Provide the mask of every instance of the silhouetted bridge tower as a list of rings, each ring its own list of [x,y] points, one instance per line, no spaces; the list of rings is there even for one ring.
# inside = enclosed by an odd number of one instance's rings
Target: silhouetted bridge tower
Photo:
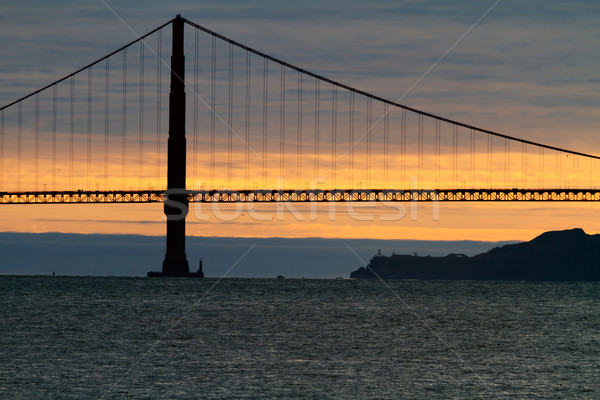
[[[185,248],[185,223],[190,203],[441,202],[505,201],[516,202],[600,202],[596,179],[599,157],[491,131],[394,102],[316,74],[257,51],[186,20],[179,16],[110,54],[0,109],[0,204],[163,203],[167,222],[166,252],[161,271],[150,276],[202,276],[202,270],[191,274]],[[162,31],[170,25],[172,30],[170,64],[163,62]],[[166,160],[163,153],[163,107],[168,102],[168,136]],[[162,81],[167,70],[171,84],[166,102]],[[191,42],[183,39],[186,26],[193,33]],[[157,63],[153,80],[149,65]],[[166,182],[162,177],[166,161]],[[154,48],[147,43],[156,39]]]
[[[178,15],[173,21],[171,68],[169,103],[169,127],[168,150],[167,194],[164,209],[167,218],[166,251],[161,272],[149,272],[147,276],[192,276],[203,277],[202,265],[196,273],[190,273],[190,271],[185,249],[185,220],[189,207],[186,191],[186,154],[185,119],[186,115],[184,37],[184,23],[182,18]]]

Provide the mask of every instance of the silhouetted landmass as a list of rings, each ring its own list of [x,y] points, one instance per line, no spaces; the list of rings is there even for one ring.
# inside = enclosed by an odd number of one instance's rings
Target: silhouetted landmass
[[[397,255],[386,256],[378,254],[373,257],[367,267],[362,267],[350,274],[351,278],[366,279],[403,279],[446,280],[498,280],[533,281],[600,281],[600,235],[588,235],[581,229],[546,232],[528,242],[505,245],[471,257],[460,254],[450,254],[444,257]]]

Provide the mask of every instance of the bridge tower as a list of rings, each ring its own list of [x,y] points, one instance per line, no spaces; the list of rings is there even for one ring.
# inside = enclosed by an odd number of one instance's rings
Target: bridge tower
[[[202,267],[196,272],[190,272],[185,250],[185,219],[188,213],[189,203],[186,191],[186,164],[185,105],[186,101],[185,90],[184,24],[184,20],[178,14],[172,23],[172,47],[169,104],[169,127],[167,171],[167,192],[164,210],[167,220],[166,247],[165,258],[162,265],[162,272],[148,272],[148,276],[187,277],[203,277]]]

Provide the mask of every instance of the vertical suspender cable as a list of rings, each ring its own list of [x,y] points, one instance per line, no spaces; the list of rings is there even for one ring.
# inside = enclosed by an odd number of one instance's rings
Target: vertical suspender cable
[[[539,148],[541,162],[540,160],[540,189],[544,188],[544,172],[545,174],[544,167],[545,158],[544,153],[544,148],[540,147]]]
[[[436,151],[435,149],[436,157],[436,172],[435,185],[439,190],[440,180],[440,146],[441,148],[440,139],[441,130],[440,125],[441,124],[440,120],[436,119],[435,134]]]
[[[213,34],[211,42],[211,63],[212,61],[211,70],[211,129],[211,155],[210,159],[211,169],[211,188],[215,190],[215,127],[216,105],[216,38]]]
[[[262,143],[263,147],[262,162],[263,188],[267,188],[266,183],[267,153],[267,127],[268,117],[267,119],[268,95],[267,93],[268,89],[268,59],[264,57],[263,62],[263,134]]]
[[[407,124],[406,117],[406,110],[402,108],[401,117],[401,176],[402,184],[405,185],[406,183],[406,133],[407,135],[406,128]]]
[[[92,68],[91,66],[88,70],[88,74],[87,111],[87,144],[86,148],[87,158],[87,186],[88,190],[91,190],[91,155],[92,133],[91,131],[92,123]]]
[[[127,49],[123,49],[122,80],[122,137],[121,166],[122,190],[126,190],[125,183],[126,152],[126,129],[127,109],[126,105],[127,71]]]
[[[574,167],[575,171],[574,176],[574,187],[577,188],[578,188],[578,172],[579,156],[574,156]]]
[[[194,45],[194,79],[193,108],[193,156],[193,182],[197,184],[198,174],[197,175],[198,152],[198,119],[199,77],[199,45],[198,41],[199,31],[195,28]]]
[[[52,143],[52,191],[56,190],[56,147],[57,115],[57,86],[56,83],[53,87],[53,120]]]
[[[320,105],[320,80],[315,78],[315,116],[314,123],[315,121],[314,144],[315,154],[314,165],[315,181],[314,180],[315,189],[319,178],[319,141],[320,109],[319,111]]]
[[[417,182],[418,188],[422,187],[423,163],[423,150],[424,152],[423,145],[424,141],[423,138],[424,134],[423,129],[423,118],[422,114],[419,114],[418,121],[418,184]]]
[[[74,76],[71,77],[70,96],[70,155],[70,189],[72,190],[74,189],[73,185],[74,171]]]
[[[560,188],[562,184],[562,159],[561,154],[557,149],[556,153],[557,165],[557,179],[558,181],[557,188]]]
[[[35,161],[34,159],[35,167],[35,178],[34,187],[36,191],[38,190],[39,168],[39,93],[37,93],[35,97],[35,132],[34,145]]]
[[[350,138],[349,143],[349,150],[350,154],[349,161],[349,189],[353,189],[353,163],[354,141],[354,92],[350,92],[350,101],[349,124],[349,134]]]
[[[251,66],[250,61],[251,53],[248,51],[246,51],[246,106],[245,108],[246,114],[245,149],[245,186],[247,190],[249,187],[249,180],[250,174],[249,167],[250,145],[250,86]]]
[[[233,128],[232,129],[233,121],[233,44],[230,43],[229,48],[229,63],[228,68],[229,72],[228,76],[229,76],[228,80],[229,84],[228,89],[229,89],[228,102],[228,186],[231,190],[232,186],[232,150]]]
[[[105,102],[104,107],[104,131],[105,129],[104,136],[104,189],[108,191],[108,170],[109,138],[109,68],[110,70],[109,61],[107,57],[105,65],[105,91],[104,98]]]
[[[487,164],[487,174],[488,188],[491,188],[492,166],[492,137],[489,133],[487,136],[487,145],[488,151]]]
[[[474,182],[475,156],[475,142],[474,133],[473,129],[470,129],[470,188],[474,188]]]
[[[510,157],[510,143],[508,139],[505,139],[505,187],[508,188],[510,184],[509,179],[509,171]]]
[[[522,174],[523,178],[522,179],[522,183],[523,189],[526,189],[527,187],[527,148],[525,143],[522,143]]]
[[[162,77],[162,30],[159,30],[157,37],[158,44],[157,71],[157,86],[156,131],[156,181],[159,188],[162,187],[160,178],[161,170],[160,166],[161,154],[161,115],[162,109],[161,105]]]
[[[540,147],[538,147],[538,189],[541,189],[542,187],[542,148]]]
[[[371,187],[370,181],[371,171],[371,152],[372,130],[372,102],[370,96],[367,99],[367,129],[366,152],[366,189]]]
[[[458,129],[457,125],[453,125],[453,157],[452,155],[453,163],[452,161],[453,167],[453,188],[456,188],[457,182],[457,158],[458,136]]]
[[[17,191],[21,192],[21,167],[22,159],[21,161],[22,155],[22,100],[18,104],[18,144],[17,155],[18,159],[17,166]]]
[[[384,188],[388,190],[389,159],[389,120],[390,106],[386,102],[384,109]]]
[[[591,164],[590,168],[592,172],[591,182],[592,186],[592,190],[596,188],[596,163],[594,159],[592,158],[590,158],[590,164]],[[1,158],[1,153],[0,156]]]
[[[303,88],[302,76],[302,72],[298,72],[298,98],[297,111],[298,115],[297,122],[297,188],[301,189],[301,183],[302,175],[301,177],[302,165],[301,159],[302,157],[302,119],[303,109],[302,104],[303,98],[302,94]]]
[[[285,147],[285,68],[282,63],[280,67],[280,156],[280,172],[281,188],[284,189],[284,169]]]
[[[331,162],[331,170],[332,188],[335,189],[336,187],[336,163],[337,129],[337,88],[334,84],[332,87],[332,139]]]
[[[140,43],[140,61],[139,72],[140,76],[139,81],[139,96],[140,100],[139,109],[139,127],[138,160],[139,164],[138,169],[139,169],[138,173],[139,177],[138,184],[139,189],[142,190],[143,188],[144,144],[144,75],[145,71],[144,48],[144,42],[143,39]]]

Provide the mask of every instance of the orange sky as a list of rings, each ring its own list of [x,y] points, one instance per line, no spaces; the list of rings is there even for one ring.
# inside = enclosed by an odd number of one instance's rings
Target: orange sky
[[[389,239],[452,240],[529,240],[544,231],[581,227],[588,233],[599,233],[600,215],[597,211],[598,204],[570,203],[441,203],[436,211],[434,203],[392,203],[384,205],[362,203],[347,204],[337,203],[314,206],[303,204],[240,204],[236,205],[214,204],[193,204],[187,220],[187,234],[194,236],[366,238]],[[72,204],[68,205],[4,205],[0,207],[1,231],[32,232],[121,233],[151,235],[165,235],[165,224],[160,204],[108,204],[85,205]]]
[[[455,4],[442,14],[434,3],[418,5],[419,13],[407,5],[374,7],[369,3],[357,3],[342,9],[329,5],[328,11],[296,9],[287,3],[265,6],[260,18],[250,21],[243,11],[228,10],[225,18],[208,17],[190,2],[184,16],[298,66],[368,92],[435,114],[517,137],[584,152],[600,153],[598,141],[597,55],[591,51],[598,18],[584,4],[578,4],[577,18],[555,20],[554,8],[573,14],[573,6],[555,3],[545,10],[524,5],[493,10],[480,24],[467,31],[489,6]],[[288,188],[477,188],[597,187],[598,163],[547,150],[541,158],[539,149],[494,138],[491,157],[486,136],[459,129],[457,147],[453,148],[452,126],[441,124],[441,139],[436,146],[434,121],[409,115],[407,149],[400,149],[400,110],[391,109],[389,157],[384,159],[383,105],[356,94],[355,145],[350,152],[349,93],[338,89],[336,146],[332,147],[332,88],[323,82],[319,88],[322,100],[315,104],[315,81],[305,76],[302,104],[294,90],[298,85],[296,71],[288,70],[284,76],[276,63],[270,63],[268,144],[264,154],[262,144],[263,59],[253,58],[250,80],[252,112],[248,123],[243,107],[234,107],[232,153],[228,151],[228,45],[217,50],[221,58],[216,104],[217,117],[214,172],[209,151],[210,115],[204,104],[210,103],[210,36],[200,43],[199,98],[187,90],[188,188]],[[89,75],[84,72],[75,78],[74,158],[71,163],[69,138],[70,80],[57,86],[58,100],[56,166],[52,164],[52,88],[39,95],[41,114],[39,144],[35,150],[35,97],[25,100],[21,111],[14,106],[2,113],[3,122],[0,190],[99,190],[165,188],[168,68],[162,67],[162,120],[159,124],[151,81],[156,74],[157,56],[146,50],[144,118],[139,118],[137,47],[129,50],[127,117],[122,111],[121,53],[110,59],[110,99],[105,97],[104,63],[93,69],[93,98],[87,103]],[[187,223],[189,235],[216,236],[257,236],[419,239],[526,240],[546,230],[580,227],[593,234],[600,231],[594,203],[442,203],[436,217],[430,204],[404,204],[398,205],[336,204],[333,215],[327,205],[311,206],[291,204],[244,205],[242,211],[221,204],[210,210],[195,204]],[[48,5],[32,13],[11,12],[14,18],[7,20],[6,56],[0,62],[0,94],[6,104],[131,41],[131,32],[105,10],[88,14],[100,19],[91,21],[82,16],[61,24],[62,12],[50,21],[47,15],[58,11]],[[165,234],[162,205],[97,205],[0,205],[1,231]],[[157,13],[135,7],[126,19],[142,34],[172,15],[164,9]],[[234,57],[243,64],[234,74],[235,105],[246,104],[245,53],[236,48]],[[298,104],[303,105],[302,145],[297,142]],[[419,157],[418,123],[424,123],[423,157]],[[200,99],[198,123],[193,128],[192,107]],[[185,74],[190,87],[196,86],[191,63]],[[137,148],[141,124],[145,130],[143,154]],[[280,115],[279,102],[285,84],[287,107]],[[189,64],[195,59],[191,39],[185,53]],[[87,162],[87,130],[90,129],[93,150]],[[49,23],[55,23],[59,38],[46,34]],[[109,136],[108,163],[104,158],[105,128]],[[244,141],[246,125],[251,129],[248,153]],[[40,30],[22,36],[24,24]],[[320,137],[317,158],[313,139],[317,130]],[[368,127],[367,104],[372,113],[373,130]],[[123,148],[121,128],[127,126],[126,142]],[[162,140],[159,153],[155,140],[157,130]],[[157,51],[156,36],[146,42]],[[24,121],[19,129],[20,145],[17,140],[17,119]],[[322,113],[317,117],[313,109],[317,103]],[[35,22],[20,20],[25,16],[39,19]],[[279,151],[286,151],[282,164]]]
[[[232,165],[230,181],[228,165],[222,162],[210,169],[211,154],[188,152],[188,188],[210,188],[211,174],[216,178],[213,188],[322,188],[383,188],[387,185],[391,188],[433,188],[468,187],[479,188],[526,187],[591,187],[596,185],[595,172],[599,169],[587,159],[547,152],[540,158],[540,152],[518,147],[505,157],[503,143],[497,144],[491,157],[481,141],[476,141],[474,154],[460,146],[455,157],[450,146],[440,146],[440,157],[432,154],[435,144],[426,144],[421,161],[414,145],[408,146],[404,159],[399,145],[391,145],[385,174],[382,144],[375,143],[368,162],[364,142],[359,142],[351,153],[347,151],[347,144],[340,145],[334,159],[326,143],[322,146],[317,165],[308,145],[299,158],[292,140],[288,148],[283,166],[278,152],[267,152],[266,169],[263,169],[262,154],[249,155],[249,174],[245,173],[245,152],[238,151],[231,154]],[[201,236],[367,238],[386,239],[455,240],[528,240],[544,231],[581,227],[589,233],[598,233],[600,225],[600,214],[595,212],[596,204],[574,203],[395,203],[384,204],[346,203],[311,205],[287,203],[283,204],[193,204],[188,219],[188,235]],[[143,164],[140,169],[138,148],[130,146],[125,158],[125,177],[119,141],[113,140],[108,163],[95,153],[88,165],[85,151],[74,158],[72,186],[69,153],[64,147],[57,149],[57,169],[53,176],[47,139],[40,145],[42,156],[38,163],[32,162],[32,140],[22,142],[20,190],[37,190],[51,190],[53,180],[58,190],[99,189],[161,188],[165,186],[165,156],[157,157],[153,146],[145,146]],[[1,230],[24,232],[124,233],[162,236],[166,231],[161,204],[74,205],[4,205],[0,207]],[[17,190],[18,160],[10,149],[17,144],[6,138],[2,180],[4,190]],[[215,153],[215,160],[229,160],[228,152]],[[195,148],[191,139],[187,149]],[[24,130],[23,138],[32,133]],[[337,168],[332,171],[333,159]],[[105,180],[105,170],[110,176]],[[350,176],[350,164],[354,167]]]

